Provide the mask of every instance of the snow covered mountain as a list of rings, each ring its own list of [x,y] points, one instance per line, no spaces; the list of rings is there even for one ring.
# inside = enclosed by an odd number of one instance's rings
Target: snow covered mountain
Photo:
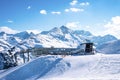
[[[96,48],[101,52],[107,54],[120,54],[120,40],[114,40],[116,41],[111,41],[103,44]]]
[[[101,36],[95,36],[90,40],[93,42],[98,46],[107,42],[117,40],[117,38],[113,36],[108,34],[109,35]]]
[[[59,28],[56,27],[54,28],[49,31],[44,31],[40,33],[43,35],[45,35],[52,36],[52,37],[62,41],[65,41],[70,43],[74,42],[76,42],[72,44],[78,43],[75,45],[79,46],[80,43],[86,42],[86,40],[90,40],[91,42],[95,43],[95,46],[98,46],[105,43],[110,41],[117,40],[117,38],[109,34],[104,36],[95,36],[88,31],[80,30],[72,30],[66,27],[66,26],[62,26]]]
[[[89,41],[93,42],[99,51],[103,53],[110,54],[115,54],[113,55],[107,55],[99,53],[100,54],[96,53],[96,55],[82,56],[53,56],[49,55],[45,56],[40,56],[40,57],[25,64],[17,66],[18,67],[11,68],[5,71],[4,70],[0,70],[0,80],[63,80],[69,79],[76,80],[88,80],[92,79],[97,80],[95,79],[106,80],[107,78],[114,79],[120,79],[119,74],[120,76],[120,67],[119,69],[120,63],[119,64],[120,58],[120,40],[111,35],[99,36],[95,36],[89,32],[88,31],[80,30],[72,30],[64,26],[60,26],[62,27],[56,27],[48,31],[44,31],[38,34],[30,33],[29,33],[26,31],[21,32],[13,34],[8,33],[4,32],[5,31],[0,32],[0,51],[9,51],[7,50],[15,46],[17,51],[34,47],[59,47],[63,48],[64,47],[68,48],[73,47],[77,47],[82,43]]]
[[[30,36],[30,35],[27,31],[23,31],[23,32],[18,33],[13,36],[18,37],[19,37],[19,38],[24,40],[25,39],[29,38]]]
[[[13,34],[12,32],[10,33],[6,33],[7,31],[2,30],[2,32],[0,32],[0,51],[7,50],[14,46],[15,46],[17,50],[25,49],[33,47],[63,47],[70,48],[74,47],[74,48],[79,46],[82,43],[86,42],[86,40],[90,40],[91,42],[95,43],[95,46],[98,46],[105,43],[109,41],[117,40],[118,39],[111,35],[101,36],[95,36],[89,32],[88,31],[80,30],[72,30],[66,27],[66,26],[62,26],[60,27],[56,27],[48,31],[43,31],[40,33],[39,34],[29,33],[27,31],[19,32]],[[11,31],[13,30],[11,29],[10,29]]]
[[[76,35],[88,36],[92,36],[92,34],[88,31],[80,30],[76,30],[72,33]]]
[[[84,41],[85,39],[81,37],[74,34],[73,33],[74,31],[64,26],[62,26],[59,28],[56,27],[54,28],[49,31],[44,31],[40,33],[43,35],[45,35],[52,38],[54,40],[55,38],[56,41],[62,43],[55,47],[59,47],[60,45],[64,45],[60,47],[66,47],[64,46],[69,47],[77,47],[80,43]],[[53,46],[54,46],[54,45],[53,44]]]

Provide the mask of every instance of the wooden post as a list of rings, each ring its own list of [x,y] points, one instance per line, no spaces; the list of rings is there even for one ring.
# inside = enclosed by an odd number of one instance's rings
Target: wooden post
[[[29,50],[27,53],[28,55],[28,60],[27,61],[31,60],[29,59],[30,57],[29,52]]]
[[[23,51],[23,61],[25,64],[25,56]]]
[[[16,52],[14,55],[16,65],[17,63],[18,65],[17,56],[18,54]]]

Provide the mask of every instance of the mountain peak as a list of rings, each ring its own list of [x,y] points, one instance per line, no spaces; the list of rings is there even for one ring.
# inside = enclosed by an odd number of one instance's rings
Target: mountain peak
[[[73,34],[86,36],[91,36],[92,35],[89,31],[79,30],[75,30],[73,33]]]
[[[65,26],[63,25],[59,28],[62,29],[69,29]]]
[[[26,31],[25,31],[15,34],[15,36],[25,39],[30,37],[30,34]]]
[[[35,34],[39,34],[41,31],[37,30],[25,30],[29,33],[33,32],[31,33]]]
[[[48,31],[42,31],[41,34],[46,34],[44,35],[48,34],[52,34],[53,36],[54,33],[58,35],[59,34],[63,35],[64,34],[71,33],[73,31],[71,30],[65,26],[63,25],[64,26],[59,27],[61,28],[55,27],[52,29]]]
[[[71,33],[73,31],[71,30],[67,27],[63,25],[63,26],[60,27],[61,31],[65,34],[67,33]]]
[[[117,38],[112,35],[108,34],[102,37],[108,40],[114,40],[112,39],[117,40]]]
[[[57,26],[56,28],[55,26],[54,28],[49,31],[52,32],[53,32],[58,30]]]

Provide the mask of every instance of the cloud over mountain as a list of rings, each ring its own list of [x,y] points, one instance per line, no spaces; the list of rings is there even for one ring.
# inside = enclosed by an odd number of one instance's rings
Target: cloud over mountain
[[[117,37],[120,38],[120,16],[114,16],[116,17],[112,17],[111,21],[110,21],[106,24],[104,26],[106,29],[107,30],[103,33],[112,34]]]
[[[0,32],[4,32],[8,34],[14,34],[18,32],[18,31],[11,29],[5,26],[1,26],[3,27],[0,27]]]

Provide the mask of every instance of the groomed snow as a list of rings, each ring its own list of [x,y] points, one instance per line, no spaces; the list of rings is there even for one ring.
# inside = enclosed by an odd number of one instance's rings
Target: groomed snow
[[[120,78],[120,54],[107,55],[101,54],[97,54],[95,55],[77,56],[50,56],[52,55],[46,56],[42,56],[30,62],[23,65],[18,66],[14,68],[9,69],[5,71],[0,71],[0,80],[119,80]]]

